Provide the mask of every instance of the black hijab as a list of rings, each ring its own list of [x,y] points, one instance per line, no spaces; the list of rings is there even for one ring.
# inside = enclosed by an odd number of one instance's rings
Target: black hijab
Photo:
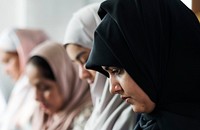
[[[200,27],[197,19],[193,12],[189,9],[179,0],[155,0],[151,1],[147,0],[107,0],[101,4],[99,12],[100,17],[103,19],[101,23],[98,27],[95,32],[94,46],[93,47],[86,65],[86,67],[100,72],[108,76],[108,73],[102,70],[101,66],[115,66],[124,68],[129,74],[156,104],[156,108],[151,114],[142,114],[139,122],[137,128],[146,130],[153,129],[179,130],[194,129],[200,129],[200,97],[198,89],[200,86]]]

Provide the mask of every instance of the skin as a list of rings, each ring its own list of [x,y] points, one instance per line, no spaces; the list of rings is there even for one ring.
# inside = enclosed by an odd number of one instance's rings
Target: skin
[[[195,13],[200,12],[200,1],[198,0],[192,0],[192,11]]]
[[[131,104],[132,108],[134,112],[143,113],[149,113],[153,111],[155,107],[155,104],[149,97],[137,84],[125,70],[120,68],[114,67],[107,67],[103,66],[102,68],[108,72],[110,77],[110,92],[114,94],[120,94],[122,99],[126,101],[127,103]]]
[[[15,81],[17,81],[19,78],[21,74],[20,68],[19,57],[17,53],[18,52],[8,52],[0,51],[0,56],[1,54],[0,59],[1,62],[4,66],[4,68],[3,68],[6,73]]]
[[[86,48],[75,44],[68,44],[66,48],[66,52],[68,53],[70,59],[74,62],[79,66],[79,77],[84,80],[87,80],[88,83],[91,84],[94,82],[96,71],[86,69],[85,66],[87,60],[89,56],[89,54],[91,50],[91,49]]]
[[[40,106],[44,112],[50,115],[51,115],[60,111],[61,110],[62,110],[64,102],[64,97],[60,90],[58,85],[57,82],[43,77],[41,73],[40,69],[39,69],[33,65],[29,63],[26,67],[26,73],[29,79],[29,81],[34,88],[35,90],[35,100],[39,102]]]

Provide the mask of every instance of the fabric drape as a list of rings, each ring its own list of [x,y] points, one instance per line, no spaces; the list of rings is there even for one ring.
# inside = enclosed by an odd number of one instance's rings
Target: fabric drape
[[[132,129],[135,124],[137,114],[135,114],[132,110],[130,105],[125,103],[120,97],[119,95],[114,95],[110,94],[109,89],[109,80],[103,75],[97,72],[96,75],[94,83],[90,86],[93,103],[94,104],[94,108],[91,116],[86,124],[85,129],[86,130],[128,130]],[[76,12],[75,12],[68,25],[66,31],[64,42],[66,45],[71,44],[79,45],[83,47],[85,47],[91,49],[93,45],[94,35],[94,31],[101,21],[101,20],[97,13],[98,9],[99,9],[100,3],[94,3],[84,7]]]
[[[183,129],[181,130],[194,129],[200,129],[199,121],[200,123],[200,99],[198,90],[200,75],[200,28],[198,20],[193,12],[188,8],[179,0],[156,0],[152,1],[144,0],[109,0],[102,3],[99,12],[100,17],[103,19],[95,32],[95,38],[93,47],[86,65],[87,68],[96,70],[108,76],[108,73],[103,70],[100,66],[115,66],[124,68],[149,97],[156,103],[156,108],[151,114],[142,114],[140,120],[136,129],[143,129],[148,130],[153,129],[172,130]]]
[[[78,76],[78,70],[77,66],[72,63],[69,58],[64,48],[61,44],[54,42],[50,42],[50,41],[44,43],[36,48],[31,52],[31,57],[35,56],[39,56],[46,60],[50,66],[56,79],[56,81],[59,85],[59,89],[62,95],[64,95],[65,100],[64,104],[64,109],[61,111],[50,116],[46,114],[40,109],[38,107],[38,111],[35,114],[34,123],[33,121],[34,130],[45,130],[45,126],[48,125],[48,126],[47,130],[68,130],[72,129],[71,124],[73,120],[80,112],[84,107],[92,103],[91,101],[91,97],[89,89],[89,85],[85,82],[87,81],[82,81]]]
[[[23,73],[26,61],[31,50],[42,42],[48,39],[48,36],[42,30],[11,28],[10,28],[3,31],[0,36],[0,47],[3,51],[8,52],[17,52],[17,53],[19,57],[21,74],[19,78],[15,83],[10,96],[7,107],[6,108],[5,114],[1,117],[0,124],[0,129],[4,130],[17,129],[28,129],[31,127],[30,124],[30,120],[32,116],[36,103],[34,97],[34,92],[31,87],[26,76]]]

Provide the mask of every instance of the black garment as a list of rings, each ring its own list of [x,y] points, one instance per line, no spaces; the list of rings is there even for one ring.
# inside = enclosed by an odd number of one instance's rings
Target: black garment
[[[141,118],[151,117],[141,123],[141,119],[139,122],[142,124],[149,123],[153,128],[143,125],[135,129],[152,130],[160,129],[163,130],[185,130],[191,129],[196,130],[200,129],[200,97],[198,89],[200,85],[200,25],[194,13],[189,9],[179,0],[107,0],[101,4],[99,12],[100,17],[103,19],[101,23],[98,27],[95,32],[94,46],[93,47],[86,65],[87,68],[96,70],[108,76],[108,73],[103,70],[100,66],[116,66],[124,68],[149,97],[156,103],[156,108],[153,113],[141,115]]]

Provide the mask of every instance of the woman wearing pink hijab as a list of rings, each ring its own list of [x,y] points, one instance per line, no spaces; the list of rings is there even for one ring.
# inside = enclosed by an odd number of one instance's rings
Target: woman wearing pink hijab
[[[87,82],[81,80],[78,76],[78,68],[70,60],[64,48],[61,44],[49,41],[44,43],[37,47],[32,51],[31,56],[27,64],[26,68],[26,72],[30,82],[35,90],[35,97],[39,104],[37,111],[35,113],[33,120],[33,130],[82,130],[86,122],[89,117],[92,110],[92,104],[89,86]]]
[[[11,93],[6,110],[3,116],[0,120],[0,129],[3,130],[20,130],[24,129],[28,130],[30,126],[30,124],[29,124],[35,105],[33,94],[33,92],[28,82],[27,78],[24,74],[24,69],[29,53],[34,47],[48,39],[47,35],[42,31],[40,30],[27,29],[23,29],[11,28],[12,29],[7,29],[2,32],[0,36],[0,60],[3,64],[4,65],[4,69],[9,76],[14,80],[15,84]]]

